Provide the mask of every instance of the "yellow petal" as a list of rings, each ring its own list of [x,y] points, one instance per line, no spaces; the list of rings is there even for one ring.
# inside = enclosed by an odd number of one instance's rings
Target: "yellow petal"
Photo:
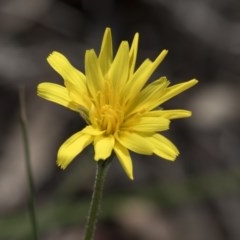
[[[174,160],[175,160],[179,153],[179,152],[175,145],[169,140],[163,136],[159,134],[155,134],[154,136],[150,137],[147,139],[152,145],[154,154],[155,154],[165,159],[173,161]]]
[[[156,69],[164,59],[166,56],[168,52],[165,48],[158,56],[153,63],[152,67],[152,71],[153,73]]]
[[[131,99],[135,97],[141,89],[142,89],[153,73],[165,57],[166,56],[168,51],[167,50],[163,50],[155,60],[154,62],[151,61],[147,59],[143,63],[137,70],[133,76],[132,80],[130,80],[128,85],[125,91],[128,89],[128,90],[131,94]]]
[[[127,122],[124,124],[123,128],[130,129],[133,131],[149,133],[154,133],[159,131],[163,131],[169,129],[169,126],[170,122],[168,119],[161,117],[138,117],[140,118],[135,118],[131,119]]]
[[[91,105],[91,100],[88,95],[87,92],[81,92],[71,84],[64,84],[66,85],[69,92],[69,95],[71,99],[79,105],[86,109],[90,109],[89,108]]]
[[[192,79],[192,80],[178,84],[172,86],[167,88],[165,92],[161,97],[158,104],[160,104],[167,101],[168,100],[184,91],[190,88],[198,83],[198,80],[194,79]]]
[[[57,164],[63,169],[65,169],[80,152],[93,141],[93,137],[87,134],[85,134],[81,131],[79,132],[78,132],[73,135],[63,143],[58,151],[57,160]]]
[[[105,75],[109,69],[112,63],[113,54],[112,47],[112,41],[111,30],[110,28],[106,28],[103,38],[103,39],[99,56],[99,62],[103,75]]]
[[[79,106],[73,102],[72,101],[69,97],[68,92],[66,88],[60,85],[53,83],[43,82],[45,83],[40,83],[37,88],[37,95],[45,99],[56,103],[75,111],[79,111]]]
[[[151,72],[152,62],[148,59],[146,59],[140,66],[136,71],[132,77],[123,87],[123,91],[124,97],[125,102],[131,102],[138,94],[141,89],[148,80],[151,74]]]
[[[57,72],[63,77],[65,86],[67,87],[69,94],[69,95],[73,101],[74,101],[78,104],[86,108],[88,108],[90,104],[90,101],[87,95],[86,80],[86,78],[84,74],[74,67],[71,64],[65,56],[60,53],[56,51],[49,55],[50,56],[46,59],[56,72]]]
[[[84,74],[82,73],[77,69],[71,65],[71,64],[65,56],[58,52],[54,51],[53,53],[48,56],[47,60],[48,62],[56,72],[60,74],[66,82],[68,82],[74,85],[75,87],[76,88],[80,90],[80,92],[86,92],[86,79]]]
[[[126,148],[134,152],[141,154],[150,155],[153,153],[153,149],[151,145],[147,140],[146,142],[146,137],[143,135],[138,134],[133,132],[121,131],[116,137],[118,142]]]
[[[94,146],[95,154],[94,158],[96,161],[100,160],[104,160],[108,158],[111,154],[114,146],[115,140],[113,136],[112,135],[106,136],[103,135],[95,137],[94,142]]]
[[[128,177],[132,180],[133,180],[133,171],[132,160],[130,155],[128,149],[127,149],[123,146],[117,142],[116,142],[114,147],[114,151],[119,161]]]
[[[127,80],[129,68],[129,47],[127,42],[125,41],[123,41],[120,46],[112,64],[111,68],[109,70],[107,77],[112,83],[114,88],[118,90],[120,95],[119,87],[122,88],[125,84]]]
[[[169,119],[173,119],[186,118],[191,116],[192,115],[191,111],[179,109],[176,109],[172,110],[159,110],[147,112],[144,116],[161,117]]]
[[[86,126],[82,131],[83,133],[94,136],[102,135],[104,132],[104,131],[97,129],[90,125],[88,126]]]
[[[129,56],[129,78],[131,78],[134,72],[135,68],[136,61],[138,48],[139,35],[140,34],[136,33],[133,40],[130,51]]]
[[[159,104],[159,99],[161,99],[161,96],[166,89],[169,84],[169,81],[165,78],[167,77],[161,77],[161,78],[153,82],[144,88],[136,97],[131,103],[126,110],[126,115],[131,114],[133,114],[142,110],[150,110],[155,108],[160,105]]]
[[[94,51],[95,50],[87,50],[85,56],[85,71],[87,80],[86,85],[87,83],[87,88],[92,97],[95,98],[98,92],[103,90],[104,88],[104,80],[102,72],[96,55]]]

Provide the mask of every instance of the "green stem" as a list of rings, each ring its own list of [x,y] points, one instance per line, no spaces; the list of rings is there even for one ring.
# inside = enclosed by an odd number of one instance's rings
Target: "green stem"
[[[32,227],[33,237],[34,240],[38,240],[38,235],[35,206],[34,191],[34,184],[31,167],[31,162],[29,144],[28,130],[27,123],[26,108],[25,91],[24,87],[20,87],[19,90],[20,111],[20,121],[23,139],[24,146],[25,160],[27,177],[29,190],[29,209],[30,219]]]
[[[107,159],[109,160],[102,161],[98,161],[97,164],[96,174],[93,192],[88,215],[87,222],[85,230],[84,240],[93,240],[95,230],[98,217],[99,214],[101,201],[102,197],[104,182],[106,175],[108,169],[111,161],[111,159]]]

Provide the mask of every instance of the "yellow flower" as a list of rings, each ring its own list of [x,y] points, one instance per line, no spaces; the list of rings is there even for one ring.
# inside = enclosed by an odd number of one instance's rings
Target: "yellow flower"
[[[45,82],[38,85],[38,95],[43,98],[61,105],[79,113],[87,123],[86,127],[73,135],[63,143],[58,152],[57,163],[64,170],[78,154],[89,144],[94,143],[95,161],[107,159],[114,151],[119,161],[129,178],[133,180],[133,171],[132,162],[129,150],[141,154],[148,155],[155,154],[167,160],[175,160],[179,152],[172,142],[159,133],[168,129],[171,119],[183,118],[191,116],[191,112],[186,110],[177,109],[173,110],[164,110],[158,106],[166,101],[191,87],[197,83],[195,79],[168,87],[170,83],[166,77],[161,77],[147,85],[148,80],[167,54],[167,50],[163,50],[154,61],[147,59],[136,69],[136,59],[137,55],[139,34],[136,32],[131,47],[127,41],[122,41],[114,58],[113,56],[111,29],[106,27],[99,56],[98,57],[93,49],[86,51],[85,58],[85,74],[78,70],[59,52],[53,52],[47,59],[48,62],[55,71],[62,76],[64,82],[64,86],[53,83]]]

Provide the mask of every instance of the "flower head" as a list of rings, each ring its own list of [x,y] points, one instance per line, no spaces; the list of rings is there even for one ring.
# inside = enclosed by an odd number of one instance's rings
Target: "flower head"
[[[95,160],[106,160],[114,151],[128,177],[133,180],[133,171],[132,162],[129,150],[141,154],[148,155],[155,154],[167,160],[175,160],[179,152],[172,142],[159,133],[168,129],[171,119],[183,118],[191,116],[191,112],[186,110],[177,109],[173,110],[164,110],[158,107],[166,101],[193,86],[198,82],[195,79],[175,85],[169,86],[170,83],[166,77],[161,77],[149,84],[147,82],[155,70],[166,56],[168,50],[163,50],[154,61],[147,59],[136,69],[136,59],[137,55],[139,34],[135,34],[133,41],[131,45],[126,41],[121,42],[115,57],[113,57],[111,29],[106,28],[103,38],[100,53],[98,57],[93,49],[86,51],[85,58],[85,74],[73,67],[65,56],[58,52],[53,52],[47,59],[48,62],[55,71],[62,76],[64,82],[64,86],[53,83],[46,82],[38,84],[38,95],[50,101],[57,103],[74,111],[80,114],[88,125],[80,131],[76,133],[63,143],[58,152],[57,163],[61,168],[65,169],[78,154],[87,146],[92,143],[94,144]]]

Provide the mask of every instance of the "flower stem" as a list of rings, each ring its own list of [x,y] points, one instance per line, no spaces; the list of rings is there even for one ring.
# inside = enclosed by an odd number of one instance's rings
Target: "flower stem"
[[[97,164],[96,174],[93,192],[88,215],[87,222],[85,230],[84,240],[93,240],[95,230],[98,217],[99,214],[101,201],[102,197],[104,182],[106,175],[108,169],[110,165],[111,159],[110,159],[102,161],[98,161]]]
[[[36,218],[35,202],[34,195],[34,184],[32,172],[31,167],[31,162],[29,144],[28,129],[27,124],[26,107],[25,92],[25,88],[20,86],[19,91],[20,112],[20,120],[22,132],[24,146],[25,160],[27,177],[29,190],[29,209],[30,219],[32,227],[32,232],[33,236],[32,239],[37,240],[38,240],[38,230]]]

